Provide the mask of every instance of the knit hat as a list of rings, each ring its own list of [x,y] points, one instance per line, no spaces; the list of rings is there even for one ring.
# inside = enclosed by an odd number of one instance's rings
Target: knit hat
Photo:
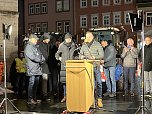
[[[41,40],[50,39],[51,37],[48,33],[44,33],[40,38]]]
[[[65,39],[70,38],[72,39],[72,35],[69,33],[68,32],[65,36]]]
[[[152,37],[152,30],[150,30],[146,32],[145,35],[145,36],[149,36]]]
[[[37,40],[40,39],[34,34],[30,34],[29,39],[34,38]]]

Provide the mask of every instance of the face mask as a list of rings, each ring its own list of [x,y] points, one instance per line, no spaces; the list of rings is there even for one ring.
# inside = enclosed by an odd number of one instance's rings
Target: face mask
[[[129,45],[126,47],[131,48],[131,46]]]

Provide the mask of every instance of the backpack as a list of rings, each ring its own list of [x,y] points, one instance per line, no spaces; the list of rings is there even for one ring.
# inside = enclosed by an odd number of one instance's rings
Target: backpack
[[[123,69],[122,65],[118,64],[116,65],[115,76],[115,80],[118,81],[122,75],[123,73]]]

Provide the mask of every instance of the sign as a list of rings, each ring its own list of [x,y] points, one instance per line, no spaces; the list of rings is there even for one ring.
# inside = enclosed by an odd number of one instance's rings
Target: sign
[[[142,31],[142,18],[139,14],[129,13],[129,17],[132,31],[132,32],[136,31],[134,32]]]

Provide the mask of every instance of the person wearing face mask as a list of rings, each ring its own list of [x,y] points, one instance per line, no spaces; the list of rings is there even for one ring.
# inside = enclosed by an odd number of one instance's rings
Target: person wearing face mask
[[[125,46],[121,55],[121,57],[123,60],[123,65],[124,69],[123,73],[124,77],[124,88],[125,94],[123,96],[129,95],[128,94],[128,79],[130,79],[131,85],[130,92],[132,97],[133,95],[134,97],[135,89],[135,76],[136,68],[137,64],[138,52],[137,48],[134,47],[134,40],[132,38],[128,38],[127,41],[127,46]]]
[[[74,57],[74,52],[76,48],[76,46],[74,42],[72,40],[72,35],[69,33],[67,33],[64,38],[66,39],[59,45],[59,46],[58,50],[55,55],[56,59],[61,61],[61,66],[60,77],[60,81],[63,85],[64,92],[64,96],[62,100],[61,101],[61,102],[65,102],[66,100],[66,85],[65,87],[66,83],[66,67],[65,69],[66,64],[66,60],[72,60],[76,57]]]

